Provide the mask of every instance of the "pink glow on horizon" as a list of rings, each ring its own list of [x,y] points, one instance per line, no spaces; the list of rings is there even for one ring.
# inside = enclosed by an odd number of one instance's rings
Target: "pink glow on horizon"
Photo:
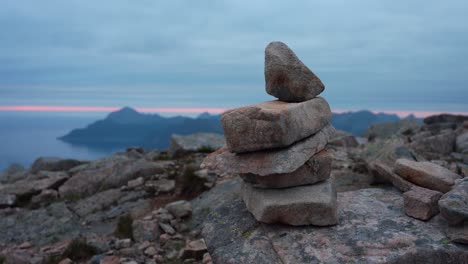
[[[0,111],[23,112],[111,112],[118,111],[121,107],[86,106],[43,106],[21,105],[17,105],[13,106],[0,106]],[[229,109],[227,108],[210,108],[206,107],[202,108],[165,108],[143,107],[138,107],[134,110],[147,113],[179,113],[194,114],[207,112],[213,114],[220,114]],[[395,114],[401,117],[405,117],[413,113],[417,117],[425,117],[443,113],[463,115],[468,115],[468,112],[453,112],[449,111],[445,112],[439,111],[420,111],[398,110],[371,110],[374,114],[380,113]],[[357,110],[346,110],[334,109],[333,112],[336,113],[354,112]]]

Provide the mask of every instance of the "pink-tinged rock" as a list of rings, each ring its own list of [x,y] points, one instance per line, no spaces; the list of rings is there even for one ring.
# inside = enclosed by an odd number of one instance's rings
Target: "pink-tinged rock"
[[[247,183],[243,183],[243,199],[249,212],[251,212],[257,221],[265,223],[281,223],[296,226],[310,225],[323,226],[330,226],[338,223],[337,204],[336,199],[337,195],[334,180],[331,178],[318,184],[279,189],[265,189],[255,188]]]
[[[121,262],[120,263],[120,258],[117,256],[106,256],[100,260],[99,264],[120,264]]]
[[[299,102],[308,100],[313,98],[320,94],[325,88],[321,81],[308,67],[304,65],[290,48],[285,44],[281,42],[270,42],[265,50],[265,75],[266,89],[267,93],[283,101],[290,102]]]
[[[247,153],[237,154],[229,152],[225,147],[207,156],[201,165],[202,169],[205,168],[210,169],[219,174],[247,174],[249,173],[262,176],[273,174],[278,174],[294,172],[302,166],[315,154],[324,149],[330,138],[334,133],[335,129],[331,125],[327,125],[321,130],[315,134],[286,148],[269,150]]]
[[[414,187],[409,191],[408,191],[403,194],[404,198],[404,203],[405,213],[409,216],[422,220],[428,220],[435,215],[439,213],[438,202],[440,198],[443,194],[440,192],[431,190],[424,188],[418,187]]]
[[[325,99],[319,97],[300,103],[288,103],[280,101],[271,101],[226,111],[221,117],[227,147],[231,152],[238,153],[249,152],[268,149],[284,147],[288,146],[317,132],[325,126],[331,120],[332,114],[329,106]]]
[[[316,154],[297,170],[291,173],[275,174],[265,176],[261,176],[253,174],[242,174],[240,175],[244,180],[257,188],[282,188],[313,184],[328,179],[331,171],[333,158],[329,152],[325,150],[323,150]]]
[[[456,185],[451,191],[446,193],[439,201],[439,208],[442,216],[452,225],[456,225],[464,222],[468,222],[468,178],[465,177],[461,180],[457,181]]]
[[[190,241],[183,250],[182,257],[182,258],[186,259],[187,258],[192,258],[198,260],[204,259],[203,258],[204,254],[208,252],[208,250],[205,242],[203,238],[198,240]]]
[[[408,191],[414,187],[416,187],[416,185],[404,179],[395,173],[394,174],[393,169],[381,162],[378,161],[373,163],[372,162],[371,166],[374,172],[378,174],[379,176],[393,184],[393,186],[403,192],[407,192]]]
[[[461,178],[461,176],[456,174],[445,168],[436,164],[429,162],[419,162],[413,161],[406,159],[398,159],[395,164],[395,172],[403,178],[419,186],[433,190],[436,190],[445,193],[451,190],[456,180]]]

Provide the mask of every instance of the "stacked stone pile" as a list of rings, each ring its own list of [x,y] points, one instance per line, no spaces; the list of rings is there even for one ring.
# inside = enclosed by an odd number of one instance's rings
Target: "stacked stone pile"
[[[330,178],[332,156],[325,148],[336,130],[329,124],[332,114],[326,99],[317,96],[324,90],[324,86],[318,77],[303,64],[288,46],[280,42],[272,42],[265,49],[265,71],[266,91],[279,99],[245,107],[229,110],[222,115],[222,123],[225,134],[226,146],[211,154],[204,161],[201,167],[211,169],[221,174],[239,174],[243,180],[243,198],[247,208],[258,221],[266,223],[283,223],[293,225],[309,225],[326,226],[338,224],[336,194],[334,179]]]

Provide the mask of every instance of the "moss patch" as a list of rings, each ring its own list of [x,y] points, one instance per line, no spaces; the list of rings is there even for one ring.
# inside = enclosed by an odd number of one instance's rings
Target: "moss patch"
[[[117,237],[122,239],[129,238],[133,240],[133,220],[131,216],[132,215],[127,214],[120,217],[117,224],[114,234]]]
[[[85,261],[89,259],[93,256],[97,254],[98,254],[98,250],[94,247],[86,243],[86,240],[82,239],[74,239],[68,246],[65,250],[61,257],[61,259],[69,258],[74,261]]]
[[[196,175],[195,174],[196,169],[192,166],[187,166],[185,169],[181,179],[181,185],[180,183],[181,189],[181,195],[187,199],[191,199],[197,196],[204,191],[206,187],[204,185],[206,181]]]

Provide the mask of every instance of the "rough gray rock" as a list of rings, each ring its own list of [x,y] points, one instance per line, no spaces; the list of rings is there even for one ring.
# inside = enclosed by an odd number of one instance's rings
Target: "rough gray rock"
[[[122,194],[120,189],[111,189],[96,194],[81,200],[77,202],[71,207],[74,212],[81,217],[83,217],[95,212],[101,211],[114,204],[118,201]]]
[[[329,106],[325,99],[319,97],[300,103],[288,103],[280,101],[270,101],[254,105],[229,110],[224,113],[221,118],[227,147],[230,152],[239,153],[285,147],[316,133],[331,121],[332,114]]]
[[[140,177],[146,177],[154,175],[158,173],[163,173],[165,169],[169,168],[174,164],[170,161],[163,161],[151,162],[144,159],[137,159],[139,160],[130,159],[124,156],[117,155],[90,163],[85,169],[79,171],[75,174],[59,188],[59,192],[62,197],[75,196],[90,195],[103,190],[120,187],[126,184],[130,180]]]
[[[374,171],[381,177],[391,183],[395,187],[401,191],[406,192],[410,190],[414,187],[416,187],[416,185],[406,180],[395,173],[394,174],[393,169],[386,165],[380,162],[376,162],[372,164],[372,167]]]
[[[296,171],[290,173],[266,175],[267,176],[260,176],[253,174],[242,174],[239,176],[256,188],[281,188],[290,187],[313,184],[328,179],[330,176],[333,158],[329,152],[325,150],[323,150],[316,154]]]
[[[435,115],[427,117],[424,119],[424,123],[426,124],[445,123],[449,122],[456,123],[463,123],[464,121],[468,121],[468,116],[461,115],[441,114],[439,115]]]
[[[223,147],[225,143],[223,135],[212,133],[195,133],[197,134],[185,135],[172,135],[168,152],[170,156],[174,158],[179,157],[188,153],[199,151],[213,151]]]
[[[468,132],[466,132],[460,135],[456,138],[456,151],[462,153],[467,153],[468,155]]]
[[[328,141],[333,135],[335,130],[331,125],[327,125],[321,130],[315,134],[286,148],[238,154],[230,152],[225,148],[219,150],[207,156],[200,167],[210,169],[221,175],[228,174],[245,174],[249,173],[262,176],[273,174],[278,174],[294,172],[315,154],[324,149]]]
[[[403,120],[373,124],[363,132],[362,136],[372,140],[376,138],[380,138],[383,139],[391,137],[391,136],[405,134],[411,131],[416,131],[420,129],[422,125],[418,120],[412,119],[401,119]]]
[[[192,214],[192,209],[191,205],[188,201],[182,200],[178,201],[177,201],[167,204],[165,207],[165,209],[169,211],[174,217],[181,218],[189,216]]]
[[[290,48],[285,44],[281,42],[270,42],[265,50],[265,75],[266,89],[267,93],[277,98],[282,101],[289,102],[299,102],[309,100],[320,94],[325,88],[321,81],[308,67],[304,65]]]
[[[26,198],[30,198],[34,195],[39,194],[43,190],[56,188],[66,181],[69,177],[65,174],[59,174],[55,175],[48,177],[36,180],[28,180],[28,179],[17,181],[11,184],[0,185],[0,193],[7,194],[11,194],[15,195],[19,198],[23,197]]]
[[[333,146],[350,148],[348,147],[355,147],[359,146],[359,143],[356,137],[349,133],[344,131],[338,130],[336,130],[335,136],[330,140],[329,145]]]
[[[6,169],[2,172],[0,174],[0,183],[12,183],[17,180],[23,179],[27,175],[26,170],[23,166],[19,164],[13,163]]]
[[[249,183],[244,183],[243,188],[243,199],[248,209],[258,221],[265,223],[282,223],[296,226],[307,225],[328,226],[337,224],[338,220],[336,198],[336,191],[334,179],[327,179],[329,180],[312,185],[293,187],[281,189],[261,189],[252,187]]]
[[[439,206],[441,214],[450,224],[454,225],[459,224],[465,221],[468,221],[468,178],[464,178],[458,181],[456,185],[451,191],[446,193],[439,201]]]
[[[404,199],[404,205],[405,213],[409,216],[422,220],[428,220],[435,215],[439,213],[438,201],[443,194],[440,192],[419,187],[414,187],[407,192],[403,193]]]
[[[427,159],[430,160],[449,155],[450,153],[454,151],[456,138],[456,133],[452,130],[446,130],[442,133],[430,136],[418,138],[409,144],[410,148],[423,156]]]
[[[419,186],[433,190],[439,191],[445,193],[450,191],[456,180],[462,177],[450,171],[445,168],[433,163],[429,162],[418,162],[412,161],[405,159],[398,159],[395,164],[394,171],[403,178]]]
[[[338,209],[340,221],[338,225],[326,228],[310,226],[296,227],[258,223],[247,210],[241,198],[240,180],[234,180],[218,185],[192,202],[194,210],[193,224],[201,229],[214,263],[372,263],[422,263],[439,264],[468,262],[468,246],[454,244],[447,240],[443,231],[446,224],[438,214],[427,223],[407,216],[403,213],[403,199],[401,194],[392,188],[386,189],[367,189],[338,193]]]
[[[31,169],[33,173],[41,171],[66,171],[74,167],[87,163],[86,161],[82,161],[71,159],[64,159],[53,157],[40,157],[32,164]]]
[[[0,193],[0,209],[7,207],[10,207],[16,204],[16,196],[11,194],[4,194]]]

